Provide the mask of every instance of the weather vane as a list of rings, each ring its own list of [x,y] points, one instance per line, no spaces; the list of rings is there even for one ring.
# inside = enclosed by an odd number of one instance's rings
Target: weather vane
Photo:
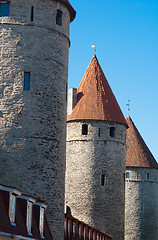
[[[96,50],[96,44],[95,44],[91,46],[93,49],[95,54]]]
[[[130,100],[127,101],[129,102],[125,105],[128,107],[128,111],[130,115]]]

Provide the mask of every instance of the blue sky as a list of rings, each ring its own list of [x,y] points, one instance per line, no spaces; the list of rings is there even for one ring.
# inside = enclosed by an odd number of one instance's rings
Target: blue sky
[[[157,140],[158,130],[157,126],[158,122],[158,0],[69,0],[77,12],[76,18],[70,27],[70,35],[71,43],[69,61],[69,87],[78,87],[93,55],[93,51],[91,45],[96,44],[96,55],[121,108],[125,117],[128,115],[127,106],[128,98],[131,102],[131,108],[130,115],[135,124],[154,156],[158,160],[158,142]]]

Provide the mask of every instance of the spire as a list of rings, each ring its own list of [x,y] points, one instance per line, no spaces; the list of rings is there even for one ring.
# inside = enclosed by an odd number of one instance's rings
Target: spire
[[[127,151],[126,156],[127,154],[126,161],[126,166],[129,167],[141,167],[154,168],[158,168],[158,165],[155,159],[145,143],[139,132],[135,126],[129,115],[126,119],[127,122],[129,127],[127,130],[127,134],[126,143],[127,146],[126,151]]]
[[[119,106],[115,97],[113,94],[111,89],[105,76],[97,59],[95,53],[89,65],[77,91],[77,102],[71,114],[67,116],[67,120],[69,121],[78,120],[91,120],[89,119],[96,120],[103,120],[116,122],[127,125],[126,121]]]

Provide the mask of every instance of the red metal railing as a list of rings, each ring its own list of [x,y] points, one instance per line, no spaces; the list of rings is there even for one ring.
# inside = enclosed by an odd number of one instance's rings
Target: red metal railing
[[[90,226],[67,214],[65,214],[64,238],[64,240],[112,240],[112,237]]]

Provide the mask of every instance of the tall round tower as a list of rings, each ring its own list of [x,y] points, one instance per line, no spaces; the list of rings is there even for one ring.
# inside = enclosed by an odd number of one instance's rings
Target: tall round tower
[[[45,200],[48,204],[47,216],[54,239],[58,240],[63,239],[64,203],[65,144],[66,120],[66,95],[68,68],[68,56],[70,43],[69,36],[69,24],[75,17],[75,12],[68,0],[10,0],[12,1],[5,0],[0,3],[0,75],[0,183],[6,185],[15,186],[25,192]]]
[[[124,199],[125,195],[124,186],[125,161],[126,151],[126,146],[125,144],[127,124],[116,100],[95,55],[94,55],[77,91],[71,89],[71,98],[69,102],[69,106],[67,120],[67,132],[66,181],[66,204],[70,206],[71,210],[73,216],[96,228],[113,236],[113,240],[124,239]],[[75,102],[75,93],[77,97]]]
[[[125,199],[125,240],[131,240],[135,239],[140,240],[149,240],[147,239],[158,240],[158,165],[156,161],[148,148],[145,143],[129,115],[126,120],[128,124],[129,128],[127,131],[127,148],[126,171]]]

